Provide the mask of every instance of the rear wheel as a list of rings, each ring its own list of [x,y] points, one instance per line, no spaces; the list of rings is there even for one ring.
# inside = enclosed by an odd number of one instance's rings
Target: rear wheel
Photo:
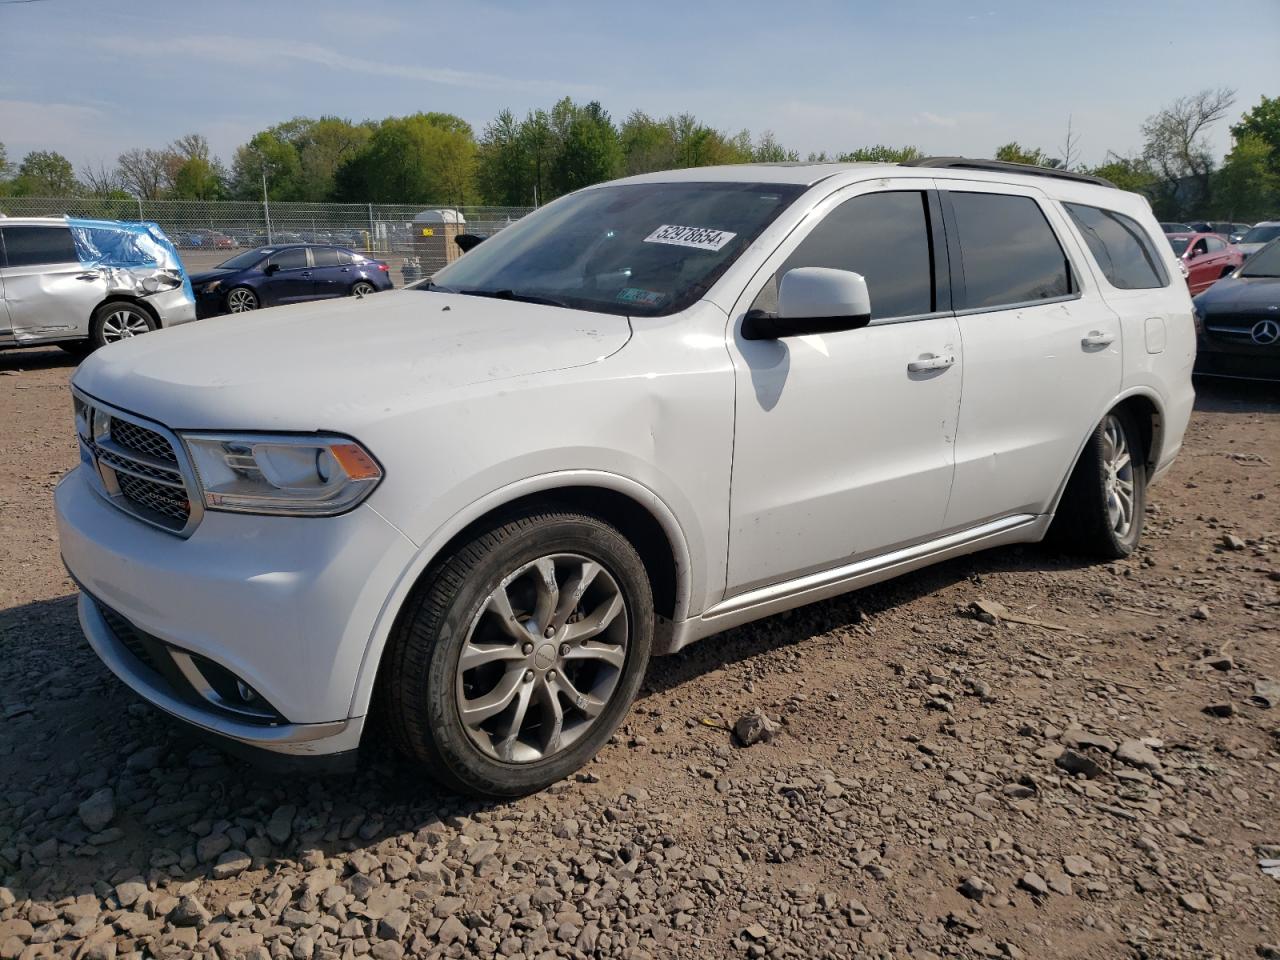
[[[512,797],[539,790],[581,768],[605,743],[626,714],[642,680],[650,650],[655,617],[648,577],[635,549],[615,528],[590,515],[550,510],[513,518],[487,529],[446,557],[421,583],[402,614],[381,668],[381,693],[392,732],[402,750],[426,764],[451,788],[486,797]]]
[[[370,283],[366,281],[358,281],[352,286],[351,291],[352,296],[360,298],[371,295],[376,292],[376,288]]]
[[[258,309],[260,305],[259,299],[254,291],[247,287],[240,286],[232,289],[227,293],[226,302],[228,313],[242,313]]]
[[[1146,479],[1146,467],[1141,435],[1132,416],[1125,411],[1119,410],[1107,414],[1091,436],[1073,472],[1054,521],[1054,535],[1062,545],[1080,552],[1108,559],[1122,558],[1132,553],[1140,540],[1144,519]]]
[[[90,339],[96,348],[153,331],[156,327],[155,321],[145,309],[135,304],[124,301],[116,301],[103,304],[95,310],[91,323]]]

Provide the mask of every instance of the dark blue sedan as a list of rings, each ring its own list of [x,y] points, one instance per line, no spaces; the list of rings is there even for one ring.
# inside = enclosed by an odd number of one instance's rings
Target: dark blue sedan
[[[341,247],[313,244],[291,244],[262,247],[238,254],[208,271],[190,275],[200,317],[226,312],[240,313],[270,306],[352,295],[361,297],[393,287],[388,264]]]

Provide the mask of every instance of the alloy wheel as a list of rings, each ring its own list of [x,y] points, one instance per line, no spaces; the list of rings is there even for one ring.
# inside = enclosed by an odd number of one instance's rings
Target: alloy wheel
[[[138,311],[127,307],[121,307],[111,312],[102,322],[101,335],[103,343],[111,343],[141,335],[150,331],[150,327],[145,316]]]
[[[1115,415],[1108,415],[1103,425],[1102,458],[1104,487],[1108,520],[1115,535],[1122,540],[1128,535],[1134,522],[1135,498],[1135,481],[1132,459],[1123,425]]]
[[[619,682],[628,653],[629,621],[623,594],[613,576],[599,563],[577,554],[553,554],[529,562],[503,578],[486,599],[471,623],[456,669],[456,699],[461,722],[472,742],[488,756],[507,763],[529,763],[545,759],[569,748],[592,727],[606,707]]]
[[[258,305],[256,296],[249,289],[240,288],[232,290],[228,295],[227,300],[228,311],[232,313],[240,313],[257,309]]]
[[[357,282],[352,289],[352,295],[359,298],[371,295],[376,292],[374,287],[370,284],[366,282]]]

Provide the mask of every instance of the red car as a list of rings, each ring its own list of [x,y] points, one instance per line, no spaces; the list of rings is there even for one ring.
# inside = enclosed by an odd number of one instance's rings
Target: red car
[[[1243,263],[1244,255],[1221,236],[1213,233],[1167,233],[1166,238],[1183,264],[1190,294],[1195,295],[1205,290],[1218,280],[1232,273]]]

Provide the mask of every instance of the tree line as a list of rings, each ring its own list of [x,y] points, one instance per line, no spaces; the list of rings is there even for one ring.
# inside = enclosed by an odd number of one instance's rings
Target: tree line
[[[476,136],[472,126],[455,114],[432,112],[356,122],[337,117],[297,117],[262,130],[236,149],[229,167],[211,153],[207,139],[199,133],[186,134],[162,148],[133,148],[119,155],[114,165],[96,164],[78,170],[59,152],[36,150],[13,164],[0,143],[0,196],[88,196],[127,199],[261,199],[287,201],[390,202],[460,205],[473,203],[524,206],[545,202],[575,189],[620,176],[668,169],[730,163],[799,161],[799,153],[780,144],[771,132],[730,134],[687,114],[655,118],[637,109],[618,124],[598,101],[580,104],[566,97],[547,110],[532,110],[522,118],[505,109]],[[1230,126],[1234,146],[1220,162],[1209,149],[1207,133],[1229,116],[1236,101],[1233,90],[1206,90],[1174,101],[1146,119],[1141,128],[1142,148],[1131,155],[1110,152],[1094,167],[1078,163],[1079,135],[1068,118],[1064,142],[1052,151],[1010,142],[995,149],[995,158],[1095,174],[1148,197],[1161,220],[1211,217],[1253,220],[1280,215],[1280,98],[1264,97]],[[901,162],[922,155],[916,146],[871,145],[836,154],[809,153],[808,160]]]

